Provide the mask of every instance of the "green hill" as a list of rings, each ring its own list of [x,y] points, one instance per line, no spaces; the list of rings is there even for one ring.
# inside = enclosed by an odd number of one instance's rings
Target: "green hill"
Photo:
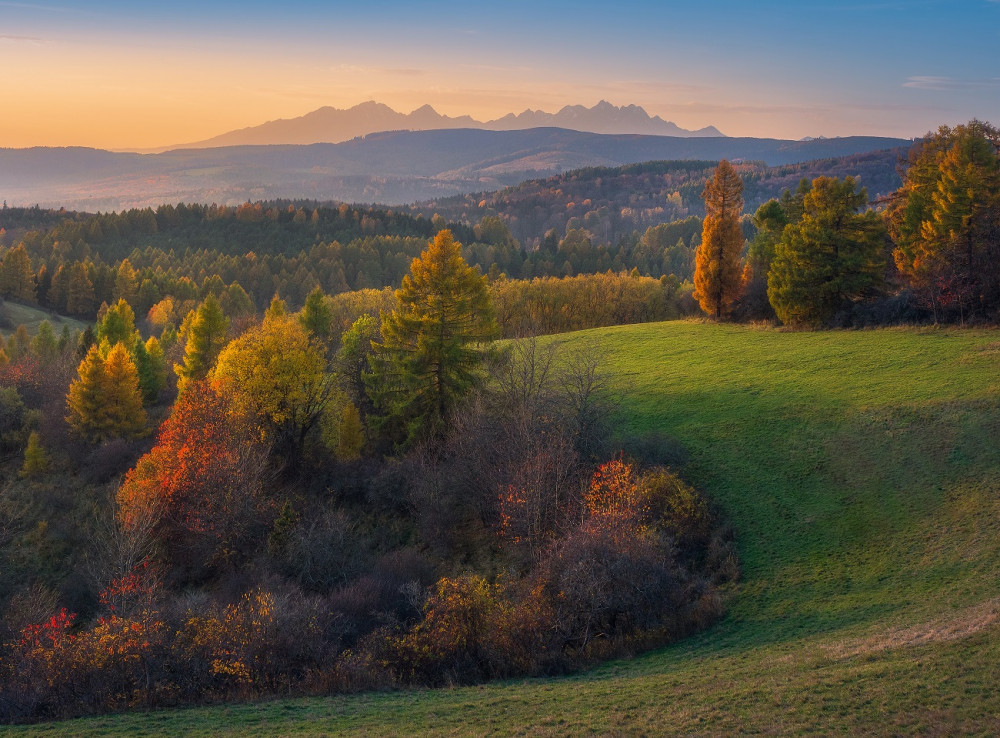
[[[623,436],[655,433],[682,444],[688,460],[682,474],[717,499],[735,528],[744,574],[723,621],[703,635],[629,661],[615,662],[573,677],[446,690],[372,694],[100,718],[12,730],[50,735],[414,733],[522,735],[708,733],[995,734],[1000,731],[1000,697],[995,680],[1000,648],[1000,331],[927,329],[800,333],[686,322],[618,327],[552,337],[606,355],[621,399],[619,425]]]
[[[5,338],[12,334],[19,325],[24,324],[31,335],[36,334],[39,326],[43,321],[48,320],[52,326],[57,336],[62,330],[63,325],[68,325],[71,333],[84,330],[87,324],[81,321],[71,318],[57,315],[39,307],[26,305],[7,300],[0,303],[0,334]]]

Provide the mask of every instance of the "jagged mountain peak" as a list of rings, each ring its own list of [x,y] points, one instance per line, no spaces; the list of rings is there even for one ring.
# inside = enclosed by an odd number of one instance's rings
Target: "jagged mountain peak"
[[[716,137],[724,135],[712,126],[696,131],[685,130],[657,116],[651,117],[643,107],[632,104],[619,107],[603,99],[591,108],[581,105],[568,105],[553,113],[528,108],[518,114],[509,113],[500,118],[485,122],[478,121],[467,115],[452,117],[438,113],[430,104],[425,104],[406,114],[397,112],[387,105],[373,100],[366,101],[347,109],[324,106],[297,118],[272,120],[260,125],[228,132],[206,140],[182,146],[164,147],[158,150],[177,148],[206,148],[237,145],[262,145],[336,143],[387,130],[433,130],[457,128],[473,128],[489,130],[520,130],[538,127],[555,127],[592,133],[662,135],[682,137]]]

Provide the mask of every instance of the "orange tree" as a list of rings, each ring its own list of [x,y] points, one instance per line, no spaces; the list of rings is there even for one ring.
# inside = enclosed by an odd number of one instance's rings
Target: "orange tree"
[[[740,293],[742,281],[742,270],[741,256],[744,240],[740,219],[743,207],[743,182],[733,166],[727,160],[721,160],[713,176],[706,185],[702,194],[705,202],[706,216],[703,222],[702,244],[697,248],[694,280],[695,290],[694,295],[703,311],[718,318],[728,313],[731,305]]]

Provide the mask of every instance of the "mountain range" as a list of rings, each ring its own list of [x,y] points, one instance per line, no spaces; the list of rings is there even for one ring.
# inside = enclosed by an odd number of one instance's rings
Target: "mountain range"
[[[440,114],[429,105],[425,105],[407,114],[400,113],[383,104],[371,101],[346,109],[323,107],[297,118],[273,120],[260,125],[227,132],[202,141],[147,150],[143,153],[155,153],[178,148],[208,148],[245,145],[305,145],[317,143],[337,143],[373,133],[388,131],[418,131],[462,128],[499,131],[509,131],[543,127],[555,127],[589,133],[658,135],[680,137],[722,137],[722,133],[712,126],[693,131],[684,129],[657,116],[650,116],[642,107],[631,105],[618,107],[603,100],[590,109],[580,105],[565,106],[556,113],[528,110],[516,115],[512,113],[491,121],[480,122],[467,115],[452,117]]]
[[[910,146],[909,140],[871,137],[849,137],[802,141],[725,137],[695,138],[585,133],[556,128],[538,128],[516,131],[490,131],[470,129],[378,133],[336,144],[245,146],[175,150],[157,154],[124,153],[82,148],[0,149],[0,198],[12,205],[34,205],[101,211],[183,202],[234,204],[251,200],[287,198],[395,205],[454,195],[494,190],[532,178],[545,177],[581,167],[611,166],[658,160],[753,160],[773,166]]]

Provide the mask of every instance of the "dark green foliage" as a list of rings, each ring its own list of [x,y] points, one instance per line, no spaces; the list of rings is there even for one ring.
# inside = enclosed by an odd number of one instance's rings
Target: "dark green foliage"
[[[461,257],[459,245],[448,231],[441,231],[411,266],[411,271],[396,294],[397,308],[382,318],[381,339],[371,359],[372,373],[365,378],[367,389],[383,417],[383,426],[394,441],[410,444],[440,435],[453,408],[479,381],[483,364],[489,354],[489,342],[496,337],[498,330],[484,278]]]
[[[838,180],[823,177],[814,180],[808,193],[804,195],[802,220],[786,226],[772,262],[768,280],[768,297],[778,316],[784,323],[818,326],[829,322],[837,312],[849,307],[853,302],[876,293],[883,283],[886,260],[887,234],[881,220],[872,212],[858,213],[868,203],[866,190],[858,188],[854,177]]]

